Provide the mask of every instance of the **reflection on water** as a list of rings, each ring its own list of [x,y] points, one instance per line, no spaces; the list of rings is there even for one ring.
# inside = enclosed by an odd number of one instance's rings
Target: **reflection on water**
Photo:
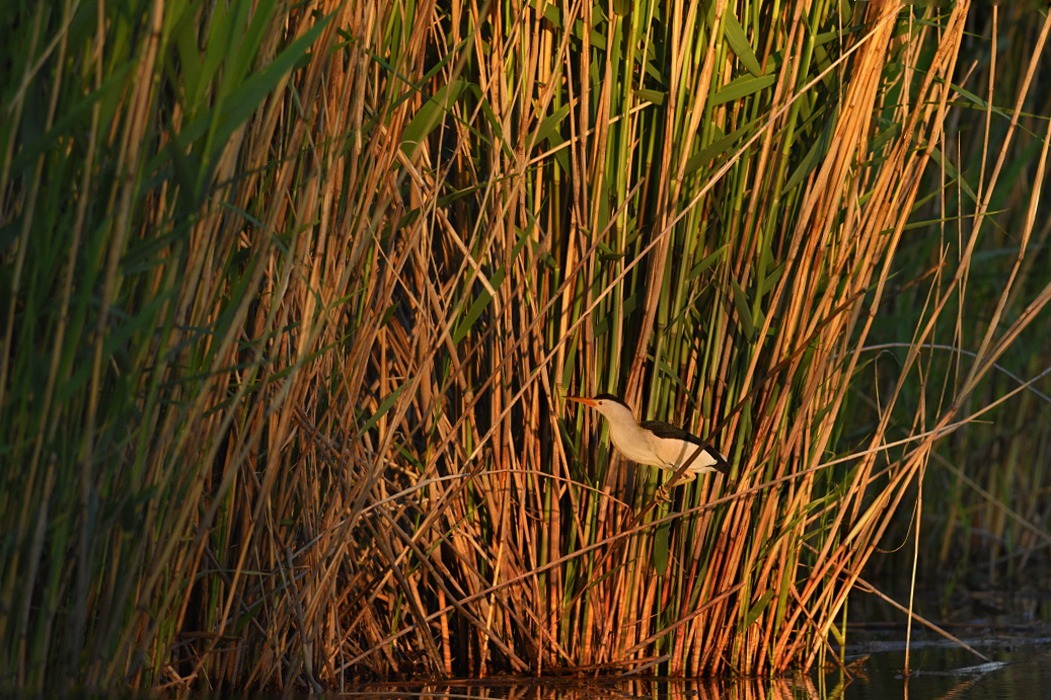
[[[657,700],[883,700],[887,698],[975,700],[1027,700],[1051,696],[1051,643],[1033,644],[1031,639],[1018,639],[1013,646],[1002,638],[993,643],[969,640],[993,661],[981,662],[965,651],[942,644],[928,644],[912,651],[912,676],[903,677],[904,649],[875,651],[850,667],[850,674],[840,669],[831,673],[770,679],[730,679],[695,681],[674,681],[651,679],[500,679],[442,684],[376,684],[363,686],[333,698],[450,700],[465,699],[512,700],[627,700],[650,698]]]
[[[904,663],[904,650],[873,653],[865,664],[863,677],[854,680],[842,697],[846,700],[873,700],[894,697],[922,700],[933,698],[952,698],[956,700],[1027,700],[1051,697],[1051,646],[1044,639],[1042,644],[1034,645],[1030,639],[1018,638],[1013,645],[1003,638],[984,643],[980,640],[966,640],[994,661],[985,663],[959,648],[929,645],[913,650],[911,658],[912,674],[907,680],[901,673]]]
[[[510,679],[428,686],[382,685],[364,686],[340,697],[366,698],[370,700],[392,700],[396,698],[409,698],[425,700],[487,699],[492,700],[628,700],[638,698],[650,698],[662,700],[711,700],[729,698],[744,700],[790,700],[802,698],[842,697],[828,688],[823,693],[811,678],[801,676],[775,679],[693,680],[634,679],[583,680],[579,679],[540,679],[534,680]]]

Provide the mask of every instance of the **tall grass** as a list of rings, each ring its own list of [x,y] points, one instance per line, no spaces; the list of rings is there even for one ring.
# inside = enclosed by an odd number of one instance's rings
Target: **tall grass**
[[[1046,46],[1046,25],[1030,22],[1032,7],[1014,6],[997,11],[986,7],[970,23],[975,34],[962,71],[969,79],[957,99],[960,108],[948,121],[944,148],[927,178],[941,194],[925,199],[916,218],[938,221],[938,235],[909,235],[895,265],[903,272],[927,269],[946,305],[941,317],[953,322],[930,324],[925,337],[909,346],[897,328],[917,326],[924,315],[927,286],[912,283],[913,272],[893,284],[871,344],[872,371],[858,377],[858,416],[871,416],[872,401],[866,397],[888,369],[895,374],[905,354],[915,353],[912,390],[906,393],[890,420],[890,433],[898,439],[914,431],[911,416],[946,410],[957,397],[965,397],[961,410],[982,414],[967,429],[933,445],[931,469],[924,490],[929,504],[922,520],[928,546],[919,549],[917,563],[925,578],[949,595],[959,589],[952,583],[1006,586],[1029,582],[1040,573],[1050,539],[1046,524],[1047,463],[1051,369],[1039,347],[1047,347],[1045,299],[1049,289],[1048,228],[1038,206],[1042,192],[1050,106],[1046,93],[1028,86],[1040,80]],[[996,334],[1033,314],[1039,319],[1016,341],[996,347]],[[900,542],[915,523],[903,517],[890,536]],[[906,563],[892,558],[880,564]]]
[[[126,2],[85,6],[70,0],[57,9],[22,2],[14,12],[0,125],[4,312],[0,393],[4,439],[0,605],[0,685],[35,690],[65,685],[334,687],[361,676],[637,671],[675,675],[764,674],[835,658],[846,597],[910,488],[921,480],[934,444],[996,400],[973,391],[1047,303],[1048,287],[1033,286],[1030,216],[1003,294],[1028,312],[987,325],[963,380],[903,430],[892,418],[914,374],[883,375],[865,434],[844,434],[858,378],[870,367],[873,328],[888,305],[898,252],[912,239],[931,166],[958,173],[944,127],[963,91],[954,85],[970,5],[925,8],[896,2],[840,3],[522,3]],[[563,392],[618,391],[646,417],[673,418],[717,443],[734,464],[733,478],[705,478],[655,502],[656,475],[617,460],[593,417],[563,407]],[[913,288],[926,294],[901,369],[919,368],[933,327],[967,325],[953,310],[967,290],[981,223],[1002,185],[994,173],[967,212],[939,212],[935,227],[955,226],[963,253],[952,267],[939,256]],[[966,186],[950,174],[942,192]],[[1031,159],[1042,174],[1046,150]]]

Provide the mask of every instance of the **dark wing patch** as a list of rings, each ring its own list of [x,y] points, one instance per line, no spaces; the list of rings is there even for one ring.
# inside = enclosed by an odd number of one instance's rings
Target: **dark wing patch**
[[[684,440],[702,447],[705,452],[716,461],[712,466],[715,470],[728,475],[730,471],[730,466],[724,457],[708,443],[687,431],[662,421],[652,420],[640,423],[642,427],[651,431],[660,438],[675,438]]]

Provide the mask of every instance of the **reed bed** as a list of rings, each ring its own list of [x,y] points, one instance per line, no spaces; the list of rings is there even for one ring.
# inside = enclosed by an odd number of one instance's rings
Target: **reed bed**
[[[69,0],[54,8],[22,1],[14,11],[0,124],[4,314],[0,374],[4,488],[0,498],[0,687],[333,688],[371,677],[634,672],[673,676],[762,675],[838,662],[847,597],[896,515],[911,509],[937,444],[1017,392],[975,393],[1046,308],[1051,289],[1034,271],[1048,121],[1024,116],[1033,80],[1021,78],[1009,100],[974,100],[958,58],[976,20],[967,1],[936,8],[885,0],[862,3],[508,2],[114,2],[88,6]],[[731,458],[733,473],[672,488],[670,501],[655,498],[661,476],[618,460],[594,416],[564,406],[565,393],[618,392],[646,418],[672,419],[713,441]],[[1036,131],[1024,225],[996,245],[1010,247],[1013,264],[990,298],[996,313],[977,329],[960,310],[992,211],[1001,208],[1009,142],[1028,127]],[[966,349],[937,403],[923,398],[909,423],[900,420],[918,381],[934,371],[924,348],[951,341]],[[945,129],[960,109],[998,127],[980,150],[990,164],[965,174]],[[938,244],[917,273],[901,254],[929,239],[955,242],[952,260]],[[879,325],[905,288],[916,298],[908,325]],[[872,362],[874,342],[907,344],[892,371]],[[930,199],[957,202],[920,219]],[[1045,25],[1027,65],[1038,70]]]
[[[900,439],[912,432],[911,416],[944,407],[958,396],[972,366],[983,361],[977,352],[994,326],[1003,327],[1031,313],[1043,314],[1019,339],[1003,349],[965,398],[967,412],[982,412],[979,420],[932,447],[931,467],[922,489],[928,504],[921,521],[927,545],[916,550],[916,564],[929,586],[936,587],[948,599],[965,587],[1045,586],[1048,579],[1047,478],[1051,393],[1051,368],[1039,347],[1048,347],[1046,307],[1030,306],[1051,280],[1048,252],[1049,225],[1036,207],[1044,177],[1042,163],[1051,104],[1045,91],[1022,88],[1028,80],[1038,80],[1045,62],[1039,58],[1046,49],[1043,25],[1029,21],[1035,7],[1019,4],[995,13],[986,7],[971,15],[969,46],[985,45],[980,54],[968,54],[958,72],[969,78],[956,101],[959,107],[946,122],[945,150],[953,156],[928,173],[942,195],[928,198],[917,207],[917,219],[939,222],[940,236],[909,235],[895,263],[903,274],[892,286],[869,344],[873,368],[854,384],[859,396],[873,393],[880,374],[914,351],[924,369],[890,420],[891,435]],[[966,293],[947,294],[943,316],[955,322],[932,328],[924,343],[913,348],[895,329],[916,327],[926,287],[910,281],[924,268],[941,276],[939,284],[966,287]],[[881,560],[878,574],[889,578],[912,565],[911,556]],[[890,539],[901,543],[915,524],[912,518],[900,518],[892,528]],[[876,418],[869,399],[855,402],[860,426]],[[974,218],[982,233],[977,239],[966,236]]]

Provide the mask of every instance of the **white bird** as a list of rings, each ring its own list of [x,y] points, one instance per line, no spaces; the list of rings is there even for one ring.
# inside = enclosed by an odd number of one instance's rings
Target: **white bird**
[[[639,464],[655,466],[673,473],[686,464],[685,478],[692,479],[701,473],[716,471],[729,475],[729,465],[726,457],[699,438],[686,431],[660,421],[637,421],[629,407],[617,397],[610,394],[600,394],[594,398],[567,396],[568,400],[584,404],[599,411],[609,422],[611,440],[618,451],[627,458]]]

